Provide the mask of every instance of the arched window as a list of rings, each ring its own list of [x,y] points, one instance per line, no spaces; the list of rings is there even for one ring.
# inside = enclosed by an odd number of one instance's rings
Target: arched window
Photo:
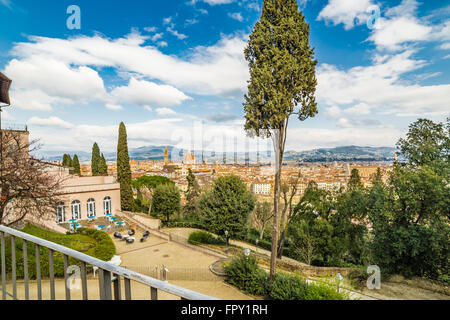
[[[95,217],[96,215],[95,200],[91,198],[87,201],[87,216],[88,218]]]
[[[81,202],[77,200],[76,200],[71,203],[72,220],[73,219],[81,219]]]
[[[112,207],[111,198],[108,196],[109,197],[105,197],[103,201],[104,207],[104,213],[105,215],[108,214],[112,213]]]
[[[60,202],[59,204],[58,202],[56,209],[57,223],[64,223],[65,221],[65,206],[64,202]]]

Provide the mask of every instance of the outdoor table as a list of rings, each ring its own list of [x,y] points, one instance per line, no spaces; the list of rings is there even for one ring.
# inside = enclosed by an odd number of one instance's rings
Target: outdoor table
[[[125,224],[122,220],[121,222],[116,222],[115,224],[120,227],[123,227],[124,223]]]

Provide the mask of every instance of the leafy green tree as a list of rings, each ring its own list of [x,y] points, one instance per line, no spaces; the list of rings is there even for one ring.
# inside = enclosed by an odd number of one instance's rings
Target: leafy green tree
[[[75,154],[72,161],[73,173],[76,174],[80,175],[81,174],[80,163],[77,155]]]
[[[327,221],[317,217],[312,219],[306,219],[300,216],[294,217],[289,226],[289,234],[293,240],[294,254],[298,260],[308,264],[319,265],[321,266],[335,263],[336,257],[338,254],[336,243],[336,239],[333,238],[333,226]]]
[[[156,214],[165,216],[167,224],[170,220],[170,216],[174,215],[179,213],[181,209],[180,198],[180,193],[178,188],[173,184],[166,184],[164,185],[158,185],[155,189],[153,195],[152,208],[152,212],[156,213]]]
[[[317,61],[313,59],[314,52],[309,43],[309,27],[302,13],[298,11],[298,5],[296,0],[264,0],[260,20],[256,23],[245,51],[245,57],[249,64],[250,72],[250,80],[247,93],[245,97],[244,109],[246,113],[245,129],[251,134],[258,136],[271,137],[274,143],[277,166],[275,176],[274,207],[274,216],[270,273],[270,280],[273,280],[276,269],[276,262],[279,227],[279,208],[281,168],[287,134],[289,118],[295,114],[301,122],[317,114],[317,106],[314,95],[317,83],[315,72]]]
[[[271,203],[266,201],[262,202],[257,201],[253,214],[253,218],[254,222],[257,226],[258,227],[260,240],[262,240],[264,236],[264,232],[268,223],[273,217],[273,207]]]
[[[174,182],[168,178],[163,176],[142,176],[132,181],[132,186],[136,188],[147,188],[148,190],[152,190],[158,186],[158,185],[167,184],[174,184]]]
[[[226,237],[227,241],[231,238],[245,235],[247,230],[249,217],[250,213],[254,210],[255,204],[255,199],[253,195],[239,177],[232,175],[217,178],[211,189],[206,191],[199,199],[199,207],[202,219],[204,223],[208,228],[210,232],[214,233],[220,236]],[[225,231],[229,231],[227,237]]]
[[[196,214],[198,210],[198,199],[200,195],[200,187],[191,169],[190,168],[188,174],[186,178],[188,182],[188,187],[186,193],[185,191],[186,203],[183,208],[183,214],[186,216],[191,216]]]
[[[117,149],[117,178],[120,185],[121,206],[122,210],[129,211],[133,210],[133,201],[134,203],[133,193],[131,185],[131,174],[130,161],[128,152],[126,128],[123,122],[121,122],[119,128],[119,133]]]
[[[406,163],[396,163],[391,173],[387,186],[377,183],[372,187],[369,197],[368,205],[369,215],[373,228],[373,236],[372,249],[374,260],[386,273],[399,273],[407,277],[414,276],[428,277],[434,279],[448,279],[450,254],[449,247],[450,229],[449,225],[450,211],[448,146],[449,137],[448,122],[446,127],[426,119],[420,119],[411,125],[406,139],[400,139],[398,146],[403,156],[407,159]]]
[[[100,159],[101,161],[100,155],[100,151],[99,147],[97,143],[94,143],[93,147],[92,147],[91,166],[92,175],[95,176],[99,176],[100,174]]]
[[[442,168],[444,166],[448,167],[450,160],[450,118],[446,118],[446,124],[442,123],[436,123],[430,120],[421,118],[409,126],[409,130],[405,139],[401,138],[396,145],[399,149],[399,154],[408,159],[409,166],[420,166],[426,164],[434,167],[438,166]]]
[[[363,186],[362,182],[361,181],[361,177],[360,177],[358,169],[352,169],[351,174],[349,181],[347,185],[348,189],[351,190],[361,189]]]

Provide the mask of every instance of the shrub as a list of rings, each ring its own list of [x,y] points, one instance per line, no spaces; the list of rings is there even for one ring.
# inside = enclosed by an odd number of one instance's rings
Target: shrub
[[[27,225],[22,231],[35,236],[67,247],[102,260],[107,262],[115,255],[116,249],[112,240],[106,232],[91,229],[79,228],[77,234],[64,235],[36,227],[32,225]],[[17,278],[24,278],[23,246],[23,239],[15,238],[16,256],[16,274]],[[35,246],[32,242],[27,242],[28,266],[29,279],[36,279],[36,255]],[[48,249],[44,247],[40,247],[40,265],[41,275],[45,277],[49,276],[49,268]],[[64,269],[63,254],[56,252],[54,254],[54,273],[56,277],[60,277],[64,276]],[[7,241],[5,246],[6,260],[6,268],[7,272],[11,272],[12,268],[11,253],[11,241]],[[69,265],[81,265],[80,261],[73,258],[69,257]],[[88,267],[89,272],[92,267]]]
[[[307,282],[302,278],[281,273],[277,273],[270,289],[270,297],[275,300],[305,300],[307,290],[308,286]]]
[[[187,241],[191,244],[197,244],[201,243],[206,244],[224,244],[224,242],[216,238],[211,234],[203,231],[198,231],[191,233]]]
[[[234,259],[223,267],[226,274],[226,281],[232,285],[247,293],[262,296],[267,295],[267,283],[268,277],[265,271],[258,266],[256,258],[253,256],[246,257],[243,253],[241,255]]]
[[[336,292],[336,287],[328,283],[321,282],[307,283],[306,280],[296,275],[290,275],[281,273],[277,273],[270,289],[270,297],[275,300],[343,300],[348,299],[348,295]]]

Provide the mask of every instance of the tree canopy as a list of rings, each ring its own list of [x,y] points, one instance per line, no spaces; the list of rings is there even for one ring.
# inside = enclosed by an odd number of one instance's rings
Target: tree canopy
[[[226,236],[225,231],[228,231],[228,237],[235,237],[246,233],[249,217],[255,206],[255,199],[253,195],[239,177],[232,175],[217,178],[210,190],[208,190],[199,198],[199,210],[203,221],[210,231],[221,236]]]

